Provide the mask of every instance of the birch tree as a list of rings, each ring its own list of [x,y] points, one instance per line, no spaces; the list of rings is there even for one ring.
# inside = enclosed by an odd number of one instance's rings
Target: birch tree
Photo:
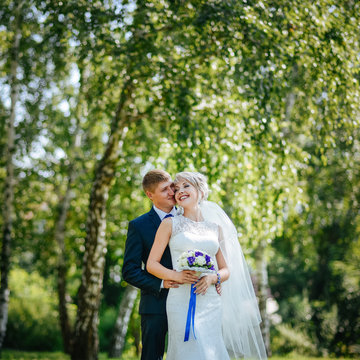
[[[120,305],[115,325],[114,327],[112,343],[109,353],[109,358],[121,358],[125,344],[126,337],[131,314],[132,313],[135,301],[138,294],[138,290],[132,286],[128,285],[123,295]]]
[[[2,85],[8,85],[10,97],[6,98],[6,93],[1,95],[2,106],[9,100],[8,117],[6,122],[7,134],[6,157],[6,167],[7,171],[4,190],[3,227],[1,268],[0,315],[0,349],[5,335],[7,319],[7,310],[9,298],[8,277],[10,266],[11,243],[17,243],[17,233],[13,227],[14,221],[21,221],[14,216],[15,209],[18,205],[14,196],[15,188],[20,180],[15,178],[15,159],[17,164],[22,164],[22,158],[20,154],[27,154],[31,151],[32,143],[39,134],[38,123],[38,117],[40,110],[34,103],[40,103],[44,96],[44,90],[49,84],[50,79],[53,81],[57,79],[57,70],[62,68],[65,63],[61,61],[62,51],[58,47],[54,46],[49,39],[45,39],[45,35],[51,37],[51,30],[41,20],[41,3],[36,1],[17,1],[11,2],[5,1],[0,8],[0,17],[2,25],[2,35],[1,50],[4,56],[1,66],[2,73],[8,73]],[[58,57],[57,66],[52,66],[56,57]]]
[[[81,143],[81,134],[80,130],[82,114],[86,114],[86,104],[83,99],[86,79],[86,71],[82,68],[80,74],[80,84],[77,96],[77,102],[74,110],[75,128],[71,145],[67,152],[68,165],[67,168],[67,182],[63,196],[59,198],[59,202],[58,217],[55,223],[54,235],[57,245],[58,260],[57,273],[57,284],[59,307],[59,317],[65,353],[71,354],[72,348],[72,337],[73,331],[69,316],[67,309],[68,295],[66,286],[67,282],[67,269],[68,265],[66,259],[67,250],[65,241],[66,233],[66,222],[71,204],[70,203],[73,197],[73,188],[76,179],[81,171],[78,164],[81,159],[80,151]]]
[[[10,72],[9,79],[11,104],[9,117],[7,123],[7,136],[6,159],[6,173],[4,194],[3,215],[4,220],[3,224],[1,262],[0,311],[0,352],[5,336],[8,317],[8,311],[9,295],[10,291],[8,287],[8,280],[10,268],[11,242],[13,235],[14,207],[14,169],[15,137],[15,121],[17,113],[17,105],[19,94],[18,72],[19,60],[19,51],[21,35],[21,10],[22,2],[16,4],[15,15],[12,26],[13,28],[13,40],[10,52]]]

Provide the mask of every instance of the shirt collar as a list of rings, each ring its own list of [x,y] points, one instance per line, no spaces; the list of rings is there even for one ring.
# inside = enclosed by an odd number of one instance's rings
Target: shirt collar
[[[159,209],[154,205],[153,206],[153,207],[155,211],[158,215],[161,221],[165,218],[164,217],[169,213],[167,213]],[[173,214],[171,215],[175,216],[177,211],[176,210],[175,205],[172,210],[171,210],[169,214]]]

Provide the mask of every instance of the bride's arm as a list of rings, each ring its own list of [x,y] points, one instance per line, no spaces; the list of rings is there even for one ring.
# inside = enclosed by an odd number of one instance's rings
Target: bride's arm
[[[168,245],[171,236],[172,230],[172,222],[171,217],[162,221],[160,225],[156,234],[154,242],[147,261],[146,267],[148,272],[161,279],[166,280],[170,280],[175,281],[179,283],[192,283],[196,281],[197,277],[194,271],[184,271],[178,272],[174,270],[169,269],[163,266],[160,262],[167,245]]]
[[[175,271],[167,268],[160,264],[160,261],[162,257],[166,247],[168,245],[171,234],[172,228],[172,224],[170,219],[166,219],[162,221],[157,231],[154,242],[147,261],[146,267],[148,272],[157,277],[164,280],[176,280],[174,276]]]
[[[218,265],[219,270],[218,272],[220,276],[220,282],[224,282],[224,281],[228,280],[229,276],[230,276],[230,272],[227,265],[226,261],[220,248],[217,254],[216,253],[216,258]]]
[[[225,259],[220,248],[219,249],[216,255],[216,259],[218,266],[218,270],[217,274],[210,274],[205,276],[201,278],[197,284],[195,286],[196,288],[195,293],[198,294],[205,294],[208,288],[212,285],[216,285],[218,282],[218,273],[220,278],[220,282],[224,282],[225,281],[229,278],[230,274],[229,270],[226,263]]]
[[[221,244],[223,240],[224,242],[224,235],[221,227],[219,225],[219,235],[218,239],[220,246],[218,251],[216,255],[216,258],[219,270],[218,273],[220,276],[220,283],[225,281],[229,278],[230,274],[230,272],[223,253],[221,249]],[[218,283],[218,278],[217,281]]]

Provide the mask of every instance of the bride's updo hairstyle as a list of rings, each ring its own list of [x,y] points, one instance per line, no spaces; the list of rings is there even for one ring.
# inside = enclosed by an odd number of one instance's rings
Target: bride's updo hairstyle
[[[176,175],[174,181],[175,186],[179,181],[184,180],[193,185],[198,192],[199,196],[199,204],[203,201],[207,200],[208,194],[209,193],[208,186],[206,179],[206,177],[200,173],[196,172],[181,172],[177,174]]]

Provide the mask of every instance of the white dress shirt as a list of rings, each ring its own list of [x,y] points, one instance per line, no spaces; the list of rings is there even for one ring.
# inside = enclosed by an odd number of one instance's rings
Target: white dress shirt
[[[170,214],[174,216],[176,215],[177,211],[175,205],[173,208],[169,213],[167,213],[161,210],[154,205],[153,206],[153,207],[155,211],[158,215],[161,221],[164,219],[166,215]]]

